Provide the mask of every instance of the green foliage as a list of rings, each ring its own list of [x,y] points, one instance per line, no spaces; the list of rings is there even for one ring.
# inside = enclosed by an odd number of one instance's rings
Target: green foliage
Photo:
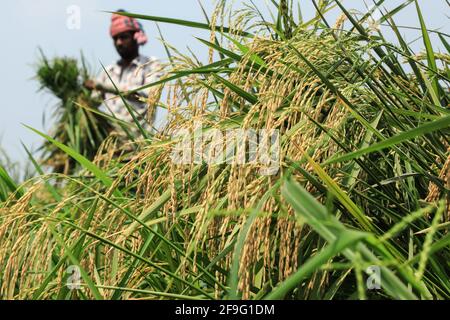
[[[163,131],[147,140],[139,151],[127,155],[127,161],[113,153],[115,145],[108,140],[98,152],[104,160],[94,163],[73,139],[49,136],[33,130],[46,139],[53,149],[74,159],[82,169],[78,175],[57,175],[67,183],[59,188],[49,184],[54,175],[42,175],[43,184],[25,186],[23,196],[5,201],[0,222],[0,296],[8,298],[58,299],[153,299],[157,298],[178,299],[450,299],[450,237],[448,233],[450,201],[450,166],[447,56],[434,53],[419,6],[417,10],[426,49],[425,58],[414,56],[394,21],[395,15],[411,4],[409,0],[383,15],[380,22],[388,22],[400,46],[386,41],[380,31],[372,30],[365,24],[371,13],[359,18],[337,1],[315,1],[317,13],[311,21],[296,18],[294,1],[273,1],[272,22],[253,5],[233,16],[232,24],[226,28],[216,25],[226,10],[221,6],[203,23],[125,13],[143,19],[203,29],[214,28],[211,39],[200,41],[221,59],[202,66],[195,57],[182,56],[166,44],[174,69],[166,78],[133,91],[176,83],[172,98],[158,104],[169,109],[169,123]],[[208,166],[205,162],[176,165],[170,157],[177,140],[170,135],[178,129],[191,128],[201,119],[204,133],[237,128],[276,129],[280,131],[281,156],[280,171],[274,176],[262,176],[258,164],[241,165],[222,163]],[[56,62],[45,82],[47,87],[72,108],[74,97],[89,95],[74,79],[84,72],[76,71],[73,61]],[[381,290],[366,290],[365,279],[373,265],[381,270]],[[78,266],[83,288],[72,292],[67,288],[68,266]],[[333,8],[339,8],[351,27],[331,27],[325,15]],[[4,173],[3,183],[10,191],[15,187]],[[446,35],[440,34],[440,40],[446,45]]]

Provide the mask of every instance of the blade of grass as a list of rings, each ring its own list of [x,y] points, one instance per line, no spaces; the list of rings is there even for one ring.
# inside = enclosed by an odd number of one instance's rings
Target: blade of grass
[[[24,192],[14,181],[9,175],[5,168],[0,164],[0,182],[4,182],[3,183],[9,190],[9,191],[15,195],[16,199],[20,199],[23,196]]]
[[[348,161],[362,156],[369,153],[385,149],[431,132],[444,129],[448,129],[450,126],[450,116],[446,116],[434,121],[429,122],[423,125],[405,132],[403,132],[397,135],[375,144],[372,144],[371,146],[346,154],[342,156],[334,157],[326,161],[322,164],[323,166],[335,163]]]
[[[338,238],[338,231],[346,228],[337,218],[328,214],[326,208],[322,205],[311,195],[297,183],[292,180],[288,179],[284,184],[281,191],[283,196],[292,206],[297,213],[322,237],[330,244]],[[355,251],[360,252],[363,259],[374,265],[380,266],[382,276],[382,280],[381,284],[390,295],[398,299],[418,299],[415,295],[409,291],[407,287],[402,282],[392,271],[382,265],[381,261],[363,243],[359,243],[354,250],[347,248],[341,253],[351,261],[355,260]],[[375,242],[369,240],[374,236],[369,234],[365,241],[370,244]],[[376,242],[378,247],[379,249],[379,243]]]
[[[102,170],[89,160],[85,157],[81,155],[71,148],[55,140],[49,136],[27,125],[22,124],[27,128],[36,133],[47,140],[52,143],[70,156],[79,163],[85,168],[92,173],[107,187],[112,187],[112,181]],[[115,189],[114,194],[120,197],[121,193],[119,190]]]
[[[278,285],[272,292],[265,297],[265,300],[278,300],[283,299],[288,292],[293,289],[301,283],[301,281],[316,271],[323,265],[346,249],[354,246],[368,235],[358,231],[347,230],[341,232],[336,240],[320,252],[311,258],[299,267],[298,271],[296,272],[286,280]]]
[[[129,17],[133,17],[133,18],[151,21],[165,23],[174,24],[187,27],[202,29],[207,30],[211,30],[211,26],[208,24],[191,21],[164,17],[153,16],[124,12],[104,11],[104,12],[113,14],[113,13]],[[253,37],[253,35],[247,32],[239,30],[233,29],[233,30],[227,27],[215,26],[216,30],[221,30],[224,32],[231,33],[231,32],[247,37]]]
[[[436,63],[436,59],[431,42],[421,11],[419,6],[417,0],[415,0],[416,8],[419,19],[422,32],[422,35],[427,55],[428,67],[435,73],[430,73],[429,75],[432,80],[432,86],[434,91],[437,96],[440,94],[439,89],[439,85],[438,80],[434,74],[438,72]]]

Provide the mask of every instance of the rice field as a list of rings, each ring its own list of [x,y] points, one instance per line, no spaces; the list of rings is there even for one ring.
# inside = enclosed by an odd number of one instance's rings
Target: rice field
[[[127,13],[120,13],[144,20],[210,30],[209,39],[199,39],[210,52],[206,65],[166,44],[170,59],[164,79],[145,87],[151,94],[147,102],[150,120],[157,107],[168,109],[168,125],[158,132],[148,132],[138,124],[124,124],[96,110],[99,103],[75,81],[81,75],[87,76],[88,70],[69,59],[43,60],[38,77],[43,86],[61,98],[55,135],[34,131],[46,140],[43,160],[28,154],[37,174],[21,183],[12,177],[6,165],[0,163],[0,299],[240,299],[251,300],[274,299],[450,299],[450,183],[449,34],[428,30],[417,1],[407,0],[374,22],[370,15],[386,1],[380,0],[370,13],[358,17],[337,0],[313,1],[318,13],[308,22],[296,14],[298,1],[271,1],[273,15],[266,18],[251,0],[246,10],[234,11],[222,0],[205,23]],[[241,134],[243,161],[226,158],[240,147],[225,132],[232,132],[276,132],[276,158],[261,159],[264,138],[257,139],[257,161],[250,161],[251,136]],[[409,5],[415,7],[424,50],[415,54],[395,22],[396,15]],[[115,122],[128,137],[127,143],[107,128]],[[429,37],[437,38],[447,51],[438,53]],[[341,12],[338,21],[329,21],[326,14],[332,9]],[[395,44],[384,38],[385,27],[397,37]],[[174,161],[174,155],[181,151],[188,155],[183,161]],[[66,77],[54,82],[56,72]]]

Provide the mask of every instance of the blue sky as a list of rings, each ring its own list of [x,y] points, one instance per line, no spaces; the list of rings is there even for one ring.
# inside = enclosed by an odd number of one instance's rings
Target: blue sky
[[[38,92],[38,83],[32,79],[35,71],[34,65],[39,57],[38,46],[42,48],[48,57],[61,56],[79,57],[81,49],[95,73],[100,70],[100,61],[106,65],[116,60],[117,56],[108,33],[110,14],[101,11],[106,10],[112,11],[121,8],[131,12],[199,21],[205,21],[197,0],[137,0],[133,1],[109,0],[17,0],[2,2],[3,15],[0,24],[2,47],[0,51],[0,62],[2,73],[0,91],[1,96],[0,137],[0,145],[13,160],[24,159],[25,155],[19,141],[32,148],[38,147],[41,142],[40,138],[21,125],[22,123],[47,132],[51,126],[50,115],[56,102],[49,94]],[[201,58],[206,59],[207,49],[196,40],[194,36],[208,37],[206,33],[198,30],[164,24],[160,26],[167,41],[187,54],[187,45]],[[443,32],[450,33],[448,19],[449,7],[444,0],[418,0],[428,27],[432,29],[438,28]],[[140,52],[146,55],[159,57],[164,60],[166,56],[163,45],[159,43],[157,30],[153,22],[144,21],[143,26],[151,41]],[[396,24],[419,27],[415,6],[411,5],[396,17]],[[73,4],[80,9],[80,29],[71,30],[67,26],[68,15],[67,10]],[[362,0],[343,0],[346,7],[364,10],[365,6]],[[299,0],[303,7],[303,15],[307,18],[315,14],[309,1]],[[403,32],[410,41],[417,39],[419,32],[403,28]],[[393,8],[404,0],[386,0],[386,9]],[[212,11],[214,0],[202,0],[208,12]],[[415,50],[420,50],[422,43],[420,39],[414,43]],[[264,8],[266,0],[253,0]],[[330,21],[336,18],[338,11],[331,14]],[[439,48],[437,38],[433,37],[433,43]],[[236,7],[242,6],[241,1],[236,1]],[[43,126],[44,114],[46,120]]]

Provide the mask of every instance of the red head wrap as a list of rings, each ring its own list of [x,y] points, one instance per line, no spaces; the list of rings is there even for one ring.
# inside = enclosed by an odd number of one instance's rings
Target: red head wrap
[[[142,26],[136,19],[129,17],[124,16],[117,14],[113,14],[111,19],[110,36],[114,37],[121,33],[129,31],[135,31],[134,37],[136,41],[137,41],[139,45],[143,45],[148,41],[147,37],[144,32]]]

